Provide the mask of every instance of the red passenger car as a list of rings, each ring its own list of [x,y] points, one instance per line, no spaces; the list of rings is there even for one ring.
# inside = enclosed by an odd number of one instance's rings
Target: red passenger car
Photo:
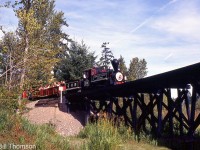
[[[28,93],[28,99],[32,100],[39,99],[47,98],[58,97],[60,96],[60,92],[66,90],[66,86],[64,82],[60,83],[58,83],[51,86],[50,85],[42,87],[42,86],[38,88],[32,88]]]

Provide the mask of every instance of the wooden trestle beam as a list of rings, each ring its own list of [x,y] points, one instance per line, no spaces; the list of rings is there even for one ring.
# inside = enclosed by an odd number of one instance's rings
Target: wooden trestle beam
[[[194,136],[196,131],[200,124],[200,117],[199,110],[197,110],[196,105],[199,98],[200,92],[200,63],[182,68],[161,74],[130,82],[120,85],[112,86],[101,88],[95,88],[87,90],[83,90],[79,93],[65,93],[65,96],[68,102],[73,103],[85,103],[85,99],[87,99],[87,105],[93,113],[97,114],[101,111],[106,113],[109,118],[113,117],[117,117],[122,119],[126,125],[130,125],[134,130],[137,133],[142,130],[146,132],[153,133],[159,137],[166,135],[170,136],[176,136],[176,135],[192,137]],[[172,98],[171,89],[172,88],[176,89],[178,97],[175,99]],[[192,84],[192,92],[190,97],[189,90],[186,88],[188,84]]]

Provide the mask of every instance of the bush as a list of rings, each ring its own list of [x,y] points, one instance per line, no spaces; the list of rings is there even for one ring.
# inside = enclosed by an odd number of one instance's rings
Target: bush
[[[16,110],[19,106],[18,101],[15,99],[0,99],[0,110],[9,111],[7,112],[12,112],[16,111]]]
[[[1,87],[0,90],[1,91],[0,96],[0,110],[8,111],[10,112],[14,112],[18,107],[19,106],[17,98],[18,98],[17,93],[12,91],[8,91],[7,89]]]
[[[0,95],[0,99],[18,99],[19,95],[19,93],[22,93],[18,91],[20,90],[16,89],[11,91],[10,89],[10,92],[7,88],[1,87],[0,86],[0,91],[1,91]]]

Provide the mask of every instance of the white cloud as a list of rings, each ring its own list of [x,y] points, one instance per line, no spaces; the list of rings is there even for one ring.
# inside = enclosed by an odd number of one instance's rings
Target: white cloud
[[[195,2],[187,1],[179,1],[178,5],[176,5],[173,7],[175,8],[170,11],[169,11],[167,15],[161,16],[154,21],[151,25],[151,27],[159,31],[160,32],[165,32],[165,34],[170,35],[179,39],[181,39],[187,42],[196,42],[200,40],[200,35],[199,37],[200,31],[200,27],[199,29],[200,23],[200,13],[198,4],[194,1]]]
[[[17,27],[17,23],[18,21],[12,9],[13,8],[7,8],[1,7],[0,10],[0,26],[2,26],[3,30],[7,32],[11,31],[15,31]],[[0,30],[0,37],[4,36],[3,35],[3,34]],[[1,5],[3,2],[0,2]]]

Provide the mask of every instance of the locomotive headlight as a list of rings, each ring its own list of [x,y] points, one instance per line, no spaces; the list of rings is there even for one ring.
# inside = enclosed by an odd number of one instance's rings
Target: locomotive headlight
[[[121,72],[117,72],[115,76],[116,80],[120,82],[121,81],[123,80],[123,74]]]
[[[84,72],[83,76],[83,79],[86,79],[86,74]]]

